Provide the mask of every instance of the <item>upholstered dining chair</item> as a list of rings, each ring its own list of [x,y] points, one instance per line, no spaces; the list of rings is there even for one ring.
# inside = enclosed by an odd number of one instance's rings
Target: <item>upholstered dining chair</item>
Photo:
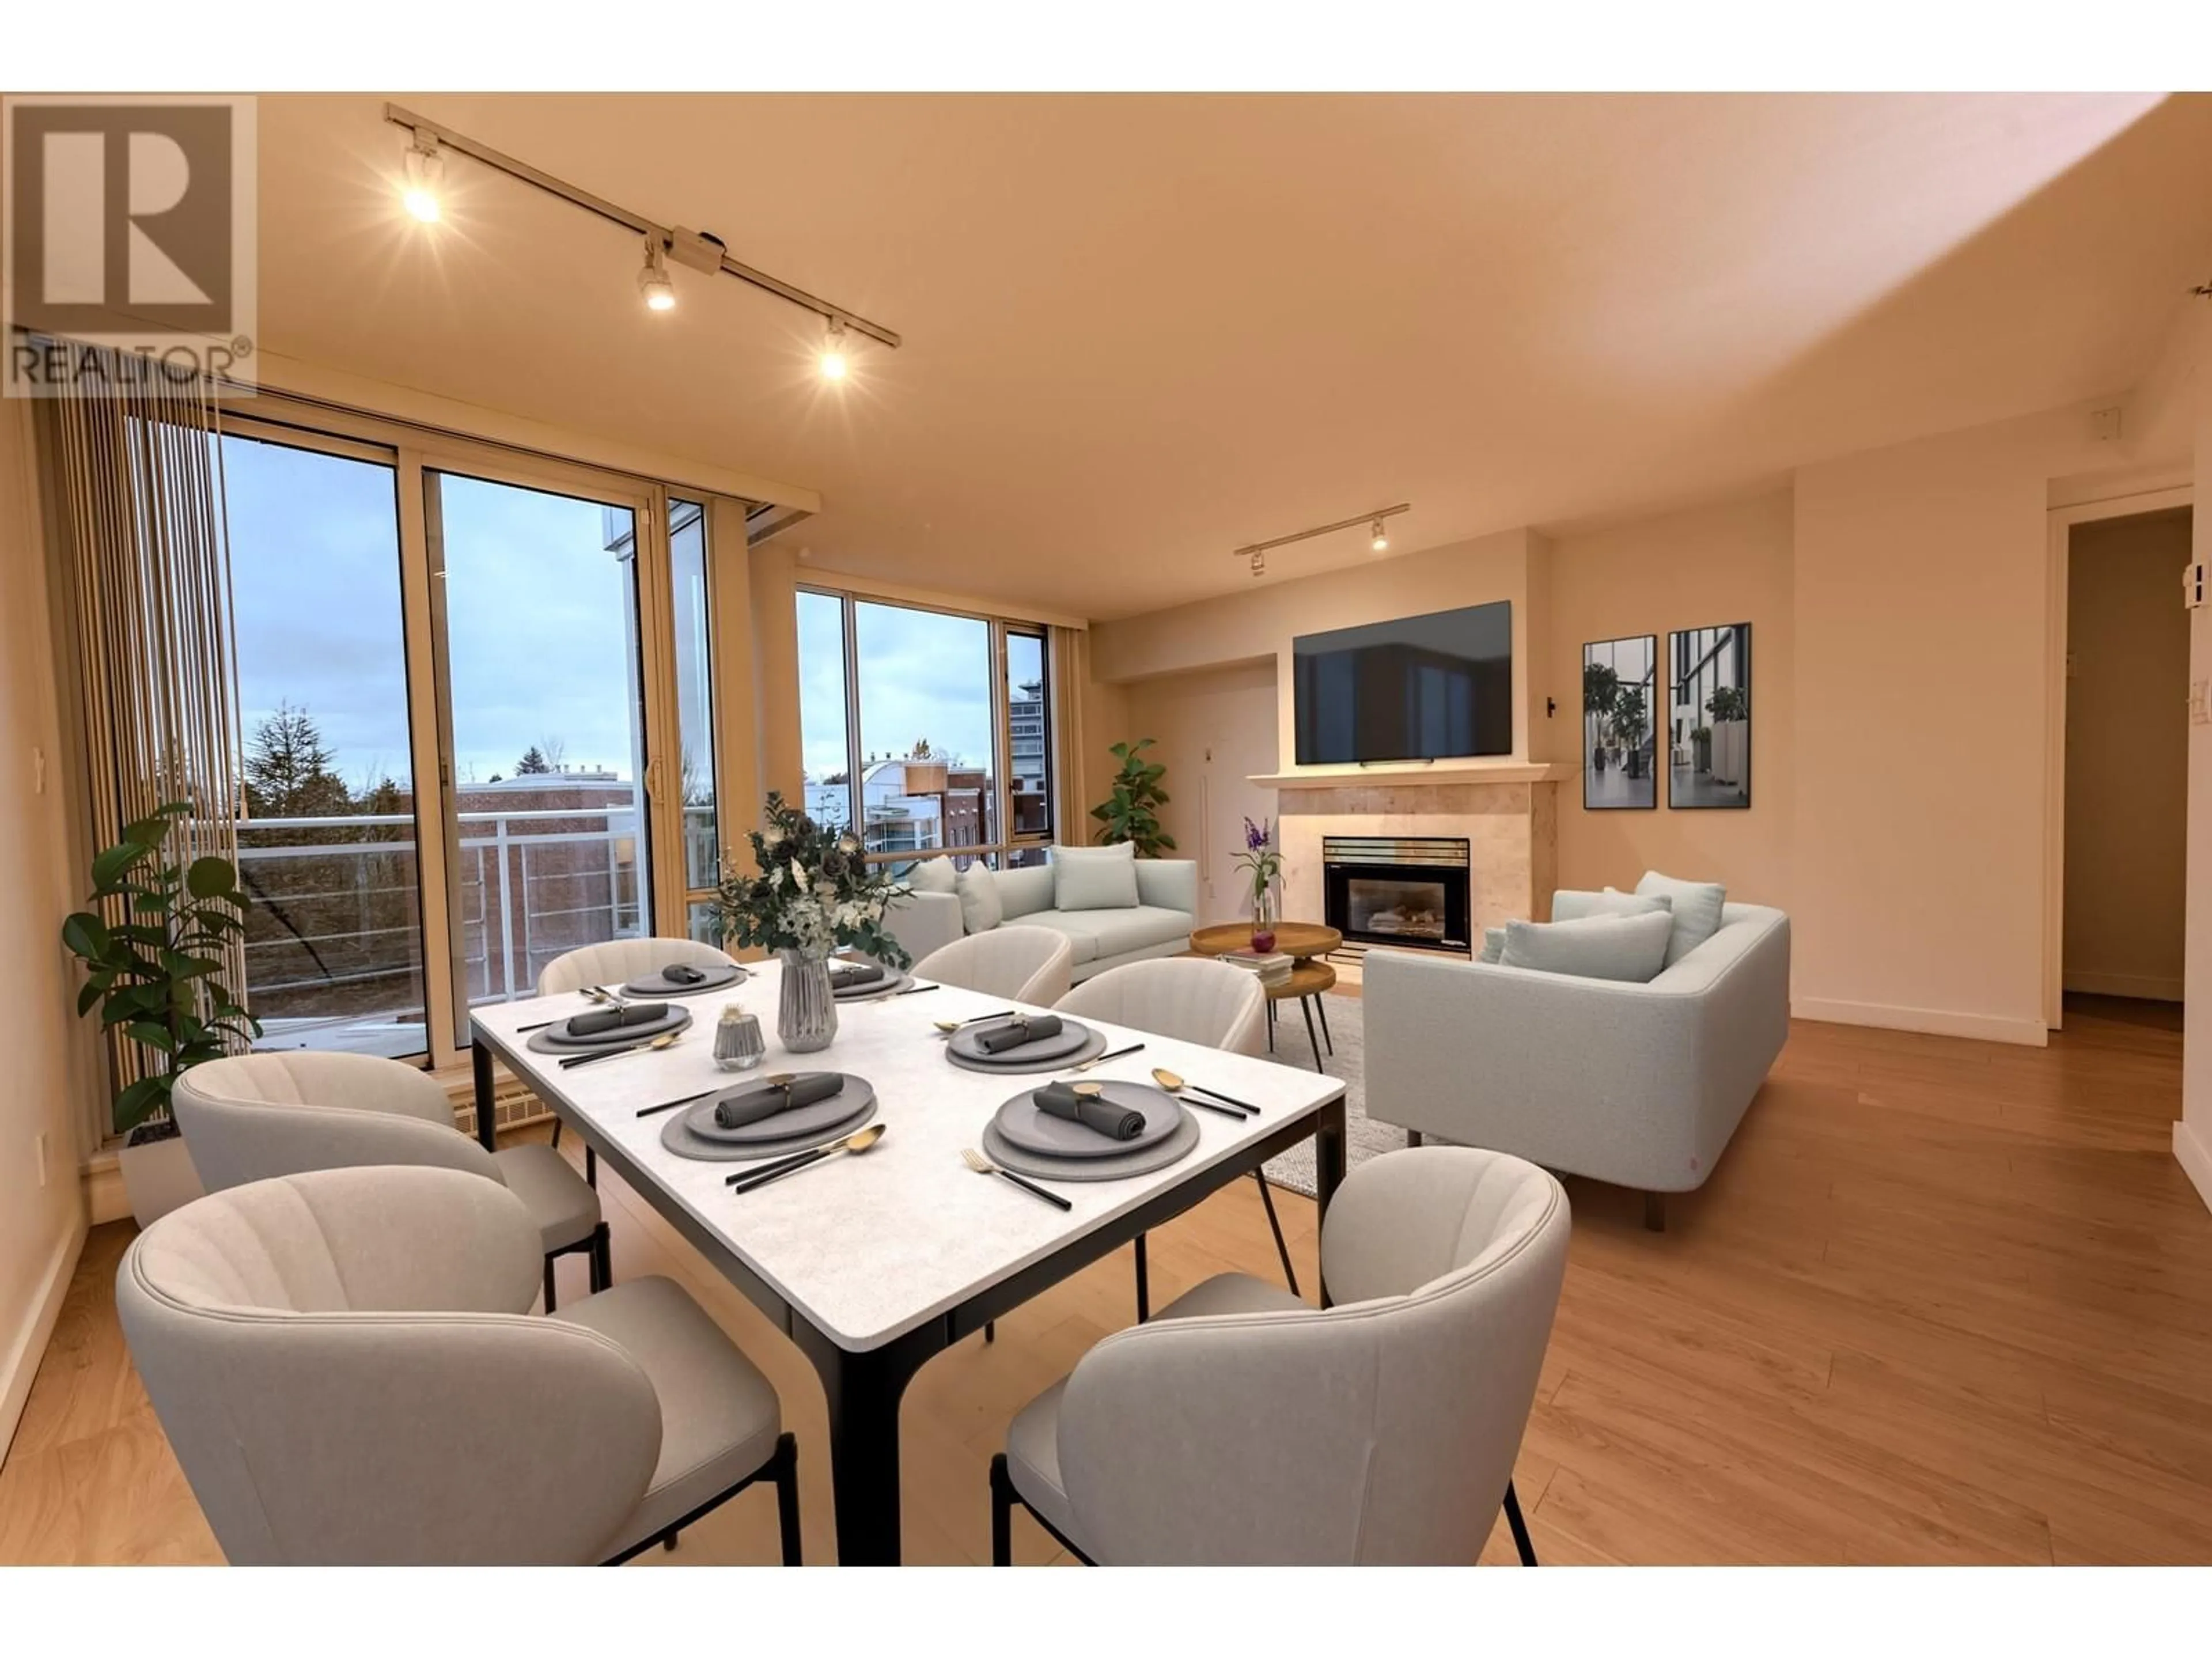
[[[578,947],[554,958],[540,972],[536,988],[538,996],[555,995],[596,986],[617,990],[622,984],[674,963],[702,968],[734,964],[735,959],[717,947],[680,936],[616,939]],[[596,1187],[597,1165],[596,1152],[586,1148],[586,1182]],[[563,1122],[555,1117],[551,1144],[557,1148],[562,1141]]]
[[[442,1087],[425,1072],[396,1060],[349,1053],[298,1051],[252,1054],[204,1062],[179,1075],[173,1093],[174,1112],[195,1167],[209,1191],[220,1191],[263,1179],[331,1168],[399,1164],[436,1165],[486,1177],[515,1193],[540,1231],[545,1309],[557,1306],[554,1260],[565,1254],[587,1252],[592,1289],[604,1291],[611,1282],[611,1240],[597,1194],[559,1153],[543,1143],[526,1143],[489,1152],[454,1126],[452,1104]]]
[[[1018,1002],[1051,1006],[1070,994],[1073,949],[1068,937],[1050,928],[1008,925],[988,932],[967,936],[935,951],[915,964],[913,971],[919,977]]]
[[[614,1564],[660,1541],[760,1479],[776,1484],[785,1563],[799,1562],[796,1451],[772,1386],[685,1292],[668,1279],[647,1276],[586,1298],[553,1317],[532,1316],[539,1236],[521,1201],[494,1183],[447,1168],[323,1170],[226,1188],[164,1216],[131,1244],[117,1274],[117,1309],[131,1352],[167,1438],[226,1556],[234,1565]]]
[[[1267,999],[1264,988],[1254,974],[1209,958],[1170,957],[1131,963],[1101,973],[1070,991],[1057,1005],[1057,1012],[1079,1018],[1086,1016],[1179,1040],[1247,1054],[1260,1054],[1266,1039]],[[1263,1171],[1254,1171],[1288,1286],[1297,1291],[1296,1274]],[[1134,1242],[1137,1312],[1140,1322],[1150,1316],[1146,1237],[1140,1234]]]
[[[1106,1338],[1017,1416],[991,1468],[994,1564],[1010,1562],[1012,1505],[1018,1500],[1064,1545],[1090,1563],[1226,1565],[1474,1564],[1503,1506],[1524,1565],[1536,1559],[1510,1481],[1561,1289],[1570,1227],[1569,1200],[1554,1177],[1512,1155],[1453,1146],[1386,1153],[1354,1169],[1338,1191],[1322,1230],[1323,1278],[1339,1305],[1317,1310],[1269,1284],[1234,1273],[1204,1281],[1148,1322]]]

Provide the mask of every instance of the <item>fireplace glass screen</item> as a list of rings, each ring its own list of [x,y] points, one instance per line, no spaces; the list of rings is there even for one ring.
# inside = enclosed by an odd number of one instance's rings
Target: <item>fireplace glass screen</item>
[[[1354,878],[1347,884],[1349,931],[1376,936],[1440,941],[1447,935],[1446,890],[1440,882]]]

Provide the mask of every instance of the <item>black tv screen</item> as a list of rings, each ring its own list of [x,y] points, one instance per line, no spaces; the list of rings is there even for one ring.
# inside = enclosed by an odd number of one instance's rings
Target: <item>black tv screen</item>
[[[1297,763],[1320,764],[1509,755],[1512,752],[1511,605],[1500,602],[1296,637],[1293,643]]]

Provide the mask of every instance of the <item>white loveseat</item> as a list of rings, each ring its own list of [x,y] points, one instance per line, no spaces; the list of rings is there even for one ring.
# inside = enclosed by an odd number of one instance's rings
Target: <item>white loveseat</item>
[[[1079,983],[1112,967],[1184,952],[1196,922],[1197,867],[1193,860],[1138,860],[1134,865],[1139,903],[1127,907],[1064,911],[1054,908],[1054,877],[1050,865],[992,872],[1001,912],[999,924],[1050,927],[1068,938],[1073,952],[1073,981]],[[889,930],[915,960],[965,935],[966,930],[962,899],[956,893],[915,891],[896,902],[887,918]]]
[[[1369,952],[1363,967],[1367,1115],[1461,1144],[1514,1153],[1543,1167],[1644,1190],[1648,1226],[1663,1228],[1663,1194],[1694,1190],[1705,1182],[1785,1042],[1789,1018],[1790,925],[1781,910],[1729,902],[1717,933],[1646,983],[1598,980],[1384,949]]]

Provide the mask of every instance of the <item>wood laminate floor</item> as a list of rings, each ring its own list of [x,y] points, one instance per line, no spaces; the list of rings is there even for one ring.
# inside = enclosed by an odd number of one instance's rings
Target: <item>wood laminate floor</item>
[[[1548,1562],[2212,1562],[2212,1218],[2171,1157],[2169,1127],[2179,1108],[2180,1033],[2172,1012],[2084,999],[2045,1051],[1802,1023],[1709,1186],[1673,1203],[1667,1234],[1645,1233],[1636,1195],[1572,1180],[1576,1223],[1563,1304],[1516,1476],[1540,1553]],[[206,1562],[221,1559],[131,1366],[112,1310],[112,1280],[130,1224],[94,1230],[0,1479],[0,1563]],[[924,1369],[908,1395],[903,1415],[906,1556],[913,1563],[988,1559],[986,1467],[1012,1413],[1133,1312],[1126,1251],[1079,1275]],[[671,1273],[698,1296],[775,1382],[801,1443],[807,1557],[834,1559],[822,1394],[806,1362],[631,1194],[605,1181],[617,1274]],[[1255,1187],[1239,1182],[1152,1238],[1153,1294],[1163,1301],[1217,1271],[1277,1271]],[[768,1563],[776,1559],[772,1497],[764,1488],[741,1497],[650,1563]],[[1316,1247],[1311,1202],[1276,1197],[1310,1295]],[[1065,1560],[1039,1528],[1017,1516],[1018,1559]],[[584,1294],[582,1261],[562,1262],[563,1294]],[[1483,1559],[1512,1559],[1502,1525]]]

